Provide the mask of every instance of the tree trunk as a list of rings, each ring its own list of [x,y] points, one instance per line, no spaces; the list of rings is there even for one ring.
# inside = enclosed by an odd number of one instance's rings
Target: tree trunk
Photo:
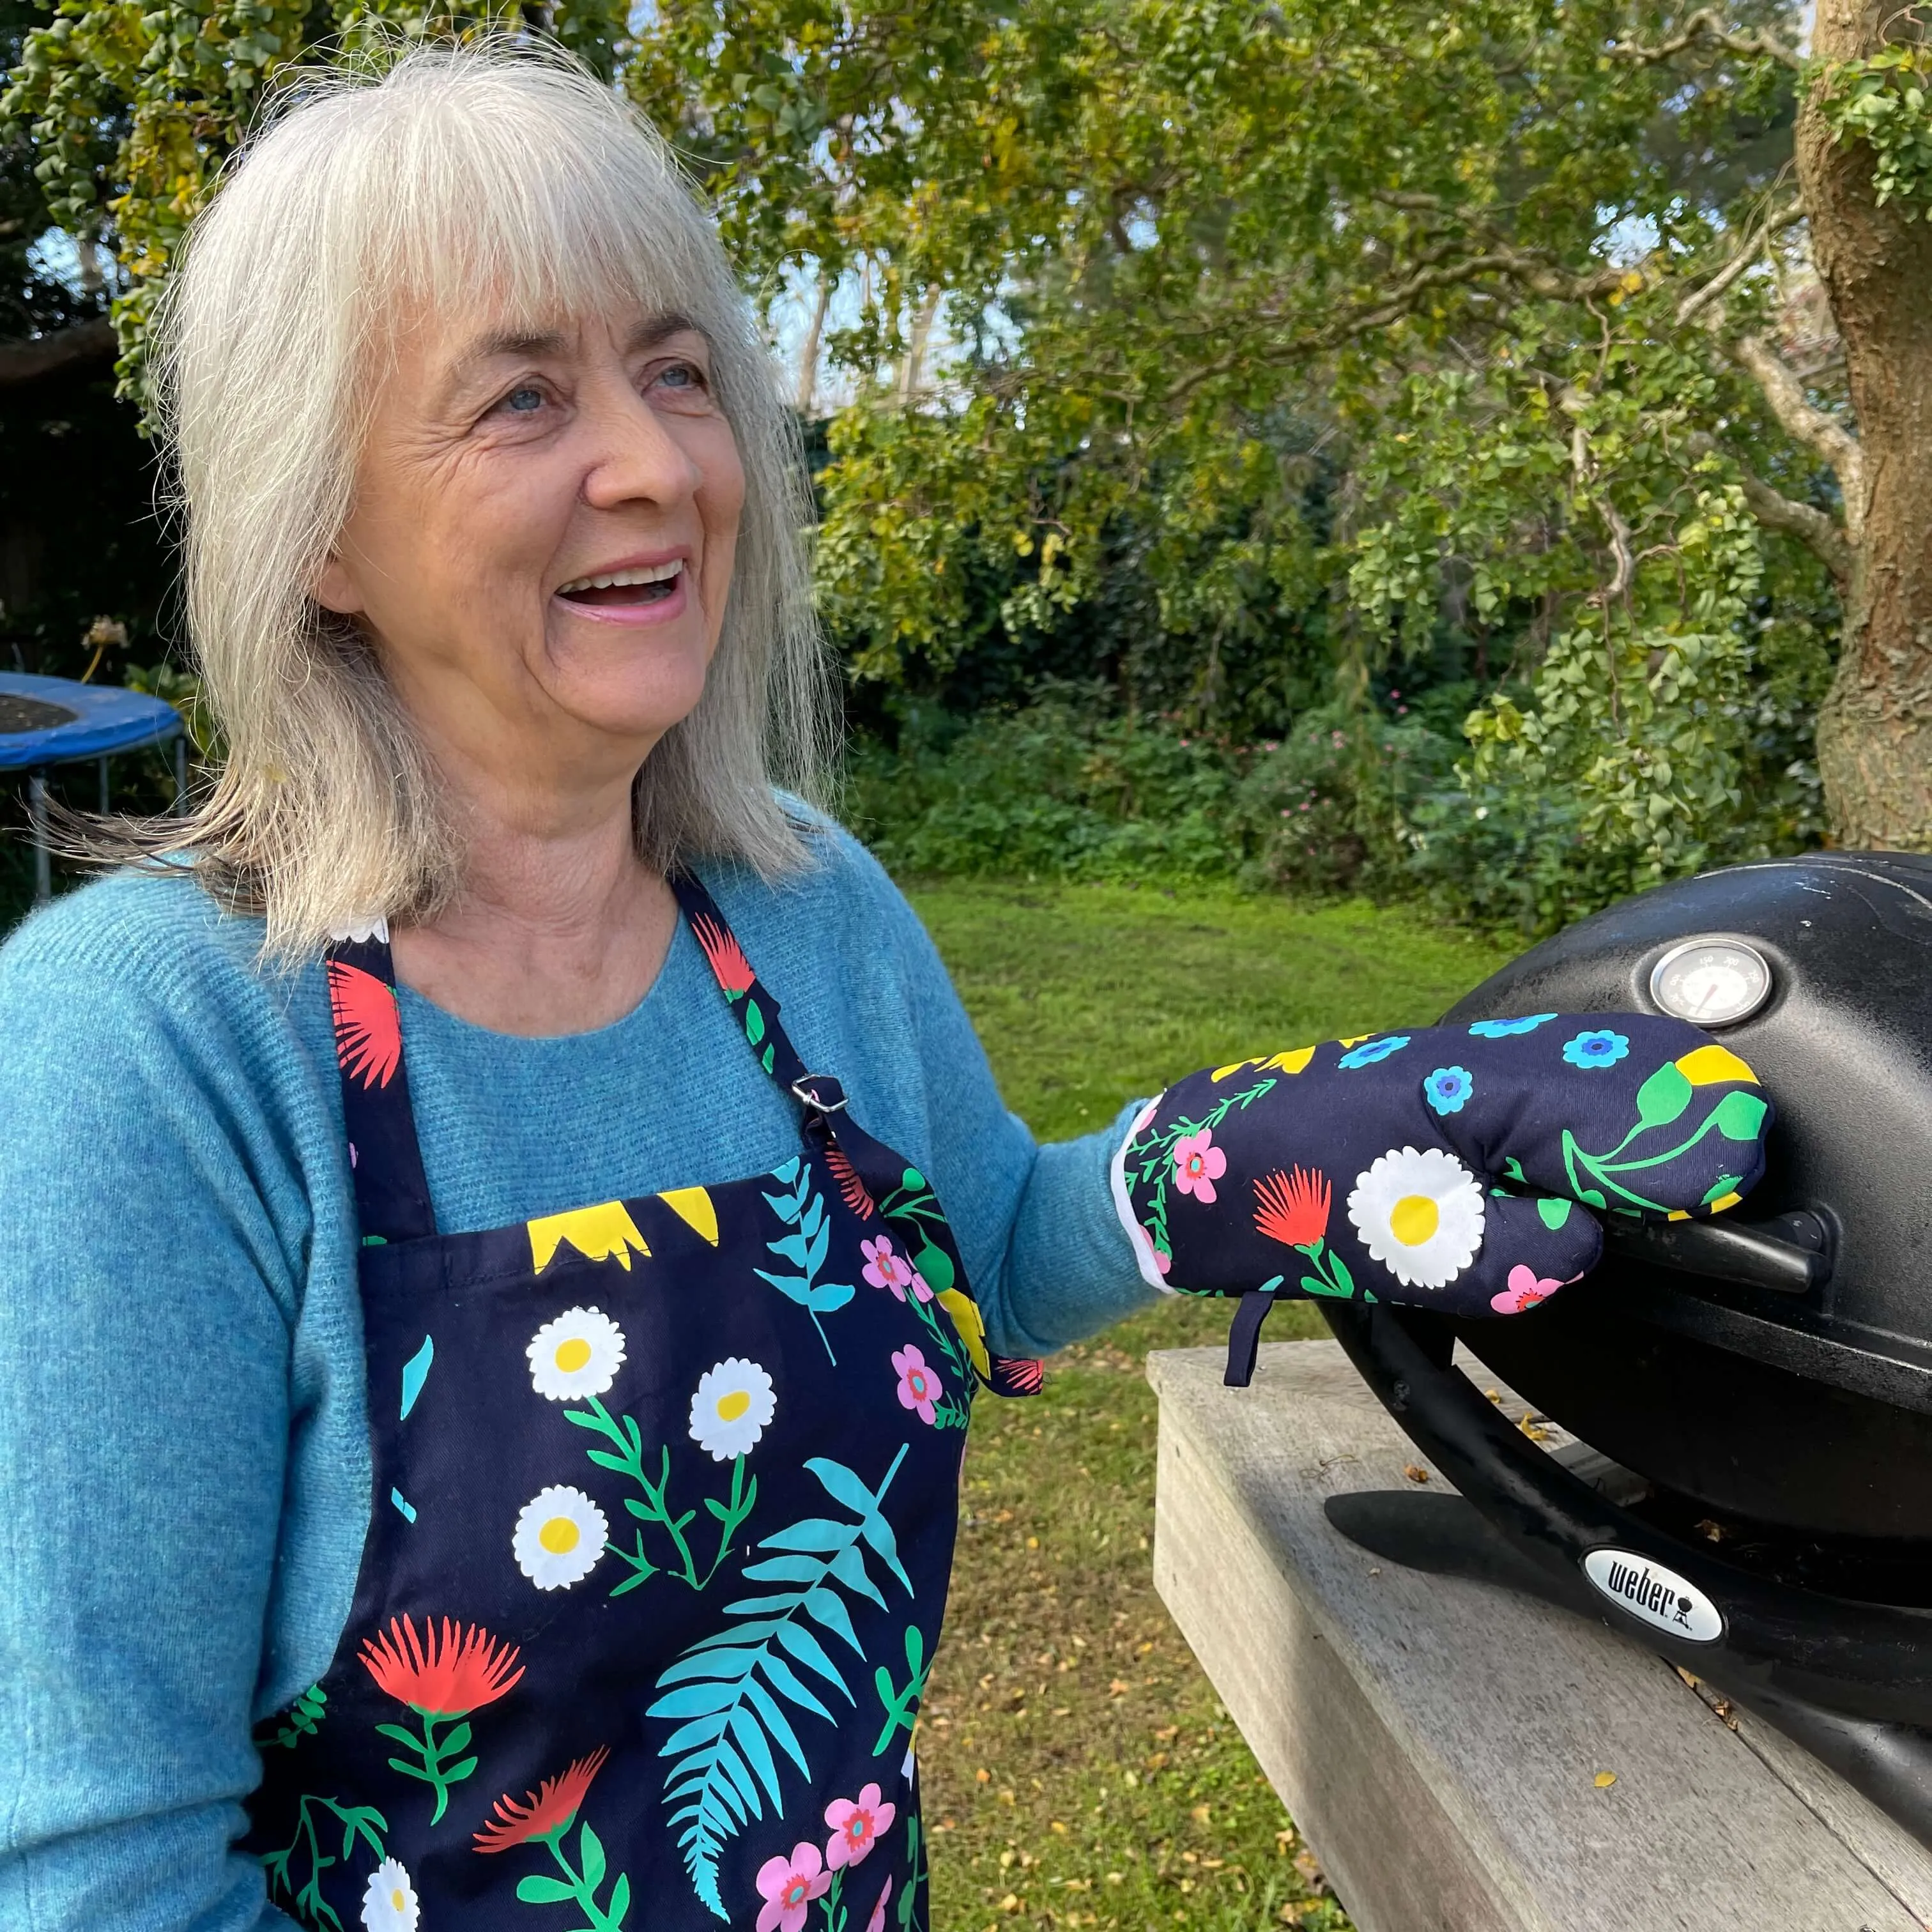
[[[1840,662],[1817,725],[1816,753],[1834,838],[1844,846],[1932,850],[1932,214],[1908,223],[1895,206],[1876,206],[1870,152],[1862,142],[1836,145],[1814,104],[1808,101],[1797,124],[1797,164],[1808,208],[1814,257],[1846,349],[1850,395],[1862,446],[1862,481],[1845,509],[1856,558],[1846,599]],[[1827,61],[1862,58],[1882,45],[1882,22],[1895,10],[1856,0],[1819,0],[1814,33],[1814,52]]]

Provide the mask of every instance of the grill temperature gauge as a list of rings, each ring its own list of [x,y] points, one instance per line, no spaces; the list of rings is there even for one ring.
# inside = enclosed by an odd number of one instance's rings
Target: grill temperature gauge
[[[1736,940],[1696,940],[1678,946],[1660,959],[1650,975],[1649,991],[1656,1004],[1668,1015],[1708,1027],[1733,1024],[1749,1017],[1762,1007],[1773,987],[1769,963],[1754,947]]]

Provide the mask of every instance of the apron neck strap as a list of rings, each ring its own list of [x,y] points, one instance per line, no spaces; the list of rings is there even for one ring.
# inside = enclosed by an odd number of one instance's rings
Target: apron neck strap
[[[332,943],[325,958],[348,1144],[363,1245],[394,1243],[434,1236],[436,1230],[410,1096],[392,954],[385,926],[378,925],[368,936]]]

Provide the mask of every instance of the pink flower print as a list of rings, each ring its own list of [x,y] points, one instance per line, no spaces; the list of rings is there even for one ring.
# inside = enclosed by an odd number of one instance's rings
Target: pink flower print
[[[828,1891],[832,1881],[814,1844],[800,1842],[788,1856],[767,1859],[756,1876],[757,1888],[765,1901],[756,1920],[757,1932],[802,1932],[809,1904]]]
[[[890,1828],[897,1811],[892,1802],[882,1802],[880,1788],[875,1782],[863,1786],[856,1800],[836,1799],[825,1810],[824,1820],[833,1834],[827,1845],[824,1862],[830,1871],[860,1863],[870,1852],[879,1836]]]
[[[1172,1257],[1171,1252],[1157,1246],[1153,1250],[1155,1264],[1158,1272],[1164,1276],[1170,1272],[1172,1266]]]
[[[892,1879],[889,1876],[867,1923],[866,1932],[884,1932],[886,1908],[892,1892]]]
[[[1512,1268],[1508,1276],[1507,1290],[1492,1298],[1492,1308],[1499,1313],[1512,1315],[1534,1306],[1556,1292],[1564,1283],[1556,1279],[1539,1279],[1532,1268],[1520,1263]]]
[[[920,1349],[910,1344],[904,1349],[892,1352],[892,1364],[898,1376],[898,1397],[902,1406],[916,1412],[922,1420],[929,1424],[936,1424],[935,1403],[944,1394],[943,1385],[937,1373],[925,1360]]]
[[[920,1303],[929,1303],[934,1298],[934,1292],[920,1274],[916,1270],[911,1272],[910,1285],[914,1296]]]
[[[1227,1163],[1225,1151],[1213,1145],[1211,1129],[1203,1128],[1197,1133],[1181,1137],[1174,1144],[1172,1154],[1176,1186],[1180,1192],[1192,1196],[1204,1204],[1211,1204],[1217,1197],[1214,1183],[1226,1173]]]
[[[904,1258],[895,1252],[891,1239],[883,1234],[876,1240],[861,1240],[862,1252],[865,1258],[863,1278],[874,1288],[890,1289],[900,1302],[905,1301],[905,1288],[916,1280],[913,1270]]]

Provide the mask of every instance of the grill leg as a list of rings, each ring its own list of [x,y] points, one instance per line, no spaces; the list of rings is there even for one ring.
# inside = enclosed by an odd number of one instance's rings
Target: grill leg
[[[35,770],[30,774],[28,785],[30,833],[34,854],[35,880],[34,898],[36,904],[46,903],[51,897],[51,868],[47,842],[48,829],[46,781],[45,770]]]

